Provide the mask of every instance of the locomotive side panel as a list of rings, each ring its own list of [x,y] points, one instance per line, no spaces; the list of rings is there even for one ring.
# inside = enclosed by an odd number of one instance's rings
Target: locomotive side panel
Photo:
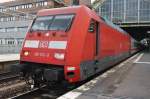
[[[86,40],[86,42],[84,46],[87,46],[83,49],[86,51],[88,47],[90,50],[90,44],[94,43],[93,48],[94,49],[91,49],[91,54],[93,54],[93,58],[90,59],[92,60],[86,60],[82,62],[81,61],[80,67],[81,71],[80,76],[81,74],[81,80],[83,80],[95,74],[100,71],[104,70],[108,68],[122,60],[128,57],[129,56],[130,48],[130,39],[129,35],[125,34],[124,34],[113,28],[109,26],[103,22],[99,22],[99,30],[98,34],[99,37],[96,38],[96,33],[87,35],[86,38],[89,40]],[[98,55],[95,54],[96,50],[96,39],[98,39]],[[85,53],[84,51],[83,53]],[[86,54],[85,56],[87,56]],[[89,52],[90,54],[90,51]]]
[[[101,33],[100,39],[101,37],[101,42],[100,46],[101,44],[101,51],[100,49],[101,56],[100,54],[101,58],[103,58],[109,56],[118,56],[118,55],[123,53],[127,53],[129,52],[130,44],[130,40],[129,36],[120,32],[119,32],[116,30],[103,23],[101,25],[101,31],[100,35]]]

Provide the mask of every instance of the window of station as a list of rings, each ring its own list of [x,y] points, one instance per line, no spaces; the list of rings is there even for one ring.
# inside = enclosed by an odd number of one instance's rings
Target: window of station
[[[3,45],[3,41],[5,40],[1,39],[0,40],[0,45]]]
[[[0,18],[0,22],[13,21],[17,20],[16,19],[16,17],[7,17],[3,18],[4,17]]]
[[[6,21],[10,21],[10,17],[4,18],[6,19]]]
[[[6,9],[3,9],[3,12],[6,12]]]
[[[7,10],[3,8],[0,8],[0,12],[3,12]]]
[[[40,6],[39,5],[39,3],[36,3],[36,7]]]
[[[0,28],[0,32],[6,32],[6,29],[4,28]]]
[[[27,28],[29,27],[18,27],[18,31],[21,31],[19,32],[23,31],[27,31]]]
[[[0,12],[3,12],[3,10],[4,9],[0,8]]]
[[[17,11],[19,8],[19,6],[14,7],[16,8]]]
[[[36,7],[40,6],[44,6],[48,5],[48,2],[44,1],[46,2],[41,1],[43,2],[38,2],[36,3]]]
[[[0,45],[7,45],[8,46],[9,45],[10,46],[12,45],[15,46],[13,45],[20,46],[23,44],[23,40],[25,39],[22,38],[0,38]]]
[[[44,6],[47,6],[48,4],[49,3],[45,1],[44,4]]]
[[[21,16],[20,14],[19,20],[27,20],[28,16],[23,15]]]
[[[22,8],[23,9],[28,8],[32,8],[33,5],[30,3],[28,4],[24,4],[20,5],[12,6],[9,7],[4,9],[2,8],[0,8],[0,12],[5,12],[7,9],[12,10],[14,11],[19,9]]]
[[[28,28],[28,26],[24,26],[26,27],[14,27],[4,28],[0,28],[0,33],[3,32],[18,32],[16,31],[21,32],[26,32]]]
[[[2,39],[1,41],[0,39],[0,45],[4,44],[3,43]]]
[[[9,7],[10,10],[12,10],[12,7]]]
[[[28,8],[28,7],[25,3],[24,8]]]
[[[15,39],[10,39],[12,38],[8,39],[5,39],[6,44],[9,45],[15,45]]]
[[[28,4],[26,4],[20,5],[20,8],[24,9],[28,8],[32,8],[33,5],[30,3]]]
[[[24,39],[22,38],[17,38],[17,45],[22,45]]]
[[[0,44],[3,45],[5,45],[5,41],[7,41],[3,38],[0,39]]]
[[[8,41],[8,45],[14,45],[14,41]]]
[[[31,4],[29,4],[29,8],[32,8],[33,5]]]
[[[9,21],[14,21],[15,19],[15,17],[7,17],[6,20]]]
[[[6,28],[6,32],[16,32],[17,30],[17,28],[11,27],[10,28]]]
[[[44,2],[40,2],[40,5],[43,6],[44,6]]]
[[[111,18],[111,4],[110,0],[105,0],[102,6],[99,7],[101,7],[100,10],[102,16],[110,20]]]
[[[17,7],[13,6],[8,9],[13,10],[14,10],[15,12],[16,8]]]
[[[2,45],[2,40],[0,40],[0,45]]]
[[[21,5],[21,8],[24,9],[24,5]]]
[[[3,22],[3,19],[5,18],[0,18],[0,22]]]

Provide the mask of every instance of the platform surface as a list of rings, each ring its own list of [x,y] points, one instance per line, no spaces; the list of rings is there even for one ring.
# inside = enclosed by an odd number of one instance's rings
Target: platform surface
[[[3,54],[1,55],[0,56],[0,62],[15,61],[16,61],[20,59],[20,55],[18,54]]]
[[[150,53],[145,53],[140,55],[142,55],[142,57],[140,59],[135,62],[134,63],[134,67],[130,73],[128,75],[121,85],[117,88],[113,94],[115,96],[125,96],[130,97],[134,99],[150,99]]]
[[[65,94],[58,98],[59,99],[150,99],[150,51],[149,53],[145,52],[141,52],[141,53],[135,55],[124,62],[118,65],[104,73],[92,80],[83,85],[78,88],[71,91]]]

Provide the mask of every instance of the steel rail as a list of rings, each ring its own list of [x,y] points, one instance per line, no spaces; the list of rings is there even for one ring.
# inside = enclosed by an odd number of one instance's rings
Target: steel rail
[[[10,72],[3,72],[5,73],[0,73],[0,83],[5,82],[11,81],[19,78],[20,77],[19,74],[17,74]]]
[[[43,86],[39,88],[35,88],[31,90],[27,91],[23,93],[21,93],[7,99],[16,99],[20,98],[21,99],[21,97],[23,97],[38,91],[42,88],[46,87],[46,85],[43,85]]]

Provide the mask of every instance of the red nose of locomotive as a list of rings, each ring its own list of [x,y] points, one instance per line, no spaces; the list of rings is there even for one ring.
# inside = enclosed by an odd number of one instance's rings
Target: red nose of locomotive
[[[21,61],[26,61],[30,62],[43,63],[60,65],[64,65],[65,63],[65,59],[67,44],[67,32],[68,32],[71,25],[72,20],[74,16],[75,15],[53,15],[49,16],[40,16],[35,19],[28,33],[24,42],[23,48],[21,54]]]
[[[67,35],[65,33],[61,32],[48,32],[44,33],[42,32],[33,32],[32,34],[28,33],[26,40],[25,40],[23,48],[21,54],[21,60],[24,61],[40,63],[45,63],[52,64],[63,65],[65,61],[65,56],[67,44]]]

